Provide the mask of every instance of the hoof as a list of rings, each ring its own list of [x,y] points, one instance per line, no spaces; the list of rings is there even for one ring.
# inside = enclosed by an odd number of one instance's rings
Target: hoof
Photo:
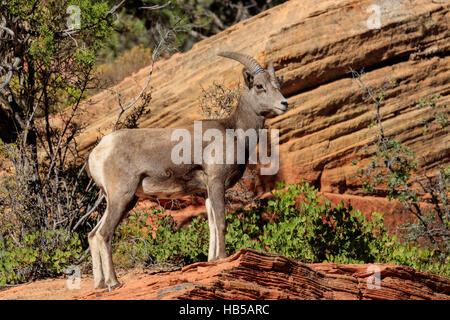
[[[108,283],[108,292],[110,292],[114,290],[123,286],[121,283],[116,283],[118,284],[110,285]]]
[[[104,281],[102,280],[101,282],[95,285],[94,286],[94,290],[98,289],[102,289],[106,288],[106,285]]]

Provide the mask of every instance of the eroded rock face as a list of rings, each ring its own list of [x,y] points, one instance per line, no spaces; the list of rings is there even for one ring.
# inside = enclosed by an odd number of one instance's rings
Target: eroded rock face
[[[419,1],[413,6],[407,1],[381,1],[381,30],[371,30],[366,26],[370,14],[366,12],[372,1],[308,1],[289,2],[232,27],[222,33],[198,43],[187,53],[175,55],[169,59],[158,63],[152,81],[152,113],[142,120],[140,127],[176,127],[202,118],[198,104],[202,89],[217,81],[235,84],[241,80],[240,65],[233,61],[216,56],[216,52],[223,50],[241,51],[254,56],[264,65],[274,60],[277,74],[284,77],[283,94],[289,98],[290,111],[268,122],[269,127],[281,129],[282,156],[281,160],[283,169],[294,163],[298,171],[321,174],[324,189],[337,191],[336,186],[343,177],[338,172],[360,145],[368,142],[367,127],[374,119],[373,109],[363,101],[363,94],[348,75],[349,68],[366,70],[366,83],[377,89],[386,80],[395,79],[398,85],[386,91],[385,106],[381,109],[388,134],[398,136],[411,145],[419,154],[438,153],[430,161],[448,160],[444,152],[449,150],[449,137],[443,134],[423,136],[420,120],[430,120],[431,110],[417,109],[417,100],[440,92],[442,103],[448,102],[448,92],[450,88],[449,56],[448,4]],[[93,145],[98,134],[96,129],[107,132],[119,111],[115,94],[110,91],[92,97],[92,103],[85,110],[91,125],[82,142],[82,149]],[[131,100],[140,89],[137,85],[143,85],[150,68],[145,68],[132,78],[128,79],[113,89]]]
[[[223,50],[239,51],[253,56],[264,66],[273,60],[277,74],[285,77],[282,92],[288,99],[290,107],[285,114],[268,121],[268,127],[280,129],[280,170],[276,176],[261,176],[258,183],[262,193],[270,190],[276,181],[297,182],[302,178],[314,183],[322,192],[362,196],[361,181],[357,180],[351,160],[359,157],[365,160],[374,153],[373,147],[361,154],[361,148],[376,140],[375,130],[367,128],[375,119],[375,110],[348,72],[350,68],[365,71],[364,82],[375,89],[384,86],[385,98],[381,111],[386,134],[402,141],[421,157],[425,156],[424,166],[432,170],[441,164],[449,162],[450,137],[448,127],[431,126],[424,136],[424,124],[431,121],[437,108],[448,113],[450,85],[449,28],[449,3],[444,1],[417,0],[413,4],[409,1],[377,1],[373,10],[374,1],[331,0],[327,1],[299,0],[288,2],[238,24],[215,36],[198,43],[189,52],[174,55],[170,59],[158,62],[151,83],[152,91],[151,114],[141,121],[140,127],[177,127],[202,118],[199,101],[203,88],[207,88],[216,80],[233,86],[242,81],[240,63],[216,56],[217,52]],[[93,147],[100,135],[110,132],[119,110],[117,103],[117,92],[131,100],[146,82],[149,66],[110,90],[95,96],[86,105],[82,118],[90,124],[84,135],[78,139],[79,146],[86,152]],[[418,100],[429,98],[440,93],[437,105],[418,108]],[[384,200],[374,198],[375,207],[384,207]],[[357,208],[367,213],[366,208]]]
[[[243,249],[233,256],[214,262],[192,264],[179,271],[151,275],[138,280],[131,281],[112,291],[96,290],[74,297],[78,299],[238,299],[312,299],[318,300],[331,299],[335,300],[348,299],[391,299],[395,300],[412,299],[450,299],[450,280],[442,277],[417,271],[408,267],[377,264],[372,265],[304,264],[282,256],[259,252],[249,249]],[[374,280],[374,272],[378,272],[380,282]]]
[[[374,109],[348,73],[349,69],[365,70],[364,81],[373,88],[379,88],[395,79],[396,84],[385,88],[385,100],[381,112],[387,135],[396,137],[425,159],[426,167],[432,169],[449,161],[450,137],[447,126],[444,130],[432,125],[425,136],[422,127],[434,117],[432,107],[418,108],[418,101],[440,93],[437,108],[449,104],[450,78],[449,3],[445,1],[337,0],[293,0],[240,23],[215,36],[198,43],[190,51],[156,63],[151,85],[152,89],[151,113],[140,122],[140,127],[177,127],[202,118],[199,101],[203,89],[218,81],[233,86],[242,81],[240,63],[216,56],[217,51],[228,50],[242,52],[253,56],[264,66],[273,60],[277,74],[285,77],[281,92],[288,98],[289,111],[267,122],[268,127],[280,129],[280,170],[276,176],[259,177],[260,192],[270,191],[276,181],[297,182],[302,178],[316,184],[333,203],[343,201],[364,212],[381,211],[391,229],[402,221],[401,207],[390,204],[384,198],[362,197],[361,187],[350,161],[358,157],[367,158],[374,152],[371,148],[366,155],[359,153],[360,148],[374,141],[375,137],[368,127],[375,119]],[[112,292],[93,291],[80,295],[79,299],[450,299],[450,283],[447,279],[400,266],[378,264],[381,280],[379,289],[371,289],[366,282],[372,274],[368,265],[305,264],[279,256],[248,250],[242,250],[229,258],[215,262],[190,265],[179,271],[149,276],[139,280],[130,281]],[[121,92],[123,105],[133,99],[145,83],[150,67],[146,67],[111,90],[98,94],[85,103],[79,121],[89,125],[78,141],[81,152],[87,154],[100,136],[110,132],[119,112],[117,93]],[[380,29],[373,27],[374,15],[373,4],[379,7]]]

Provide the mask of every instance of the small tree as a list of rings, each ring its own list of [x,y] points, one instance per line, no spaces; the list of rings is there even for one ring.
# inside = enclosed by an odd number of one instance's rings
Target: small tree
[[[67,265],[80,262],[82,249],[87,247],[87,234],[96,222],[88,219],[95,210],[99,210],[104,196],[99,193],[83,172],[86,164],[84,158],[79,156],[77,150],[77,136],[83,128],[76,122],[80,104],[89,94],[89,88],[97,86],[94,67],[98,56],[114,30],[114,13],[125,4],[123,0],[110,8],[109,1],[97,0],[71,0],[55,1],[16,0],[0,3],[0,74],[0,114],[5,115],[6,125],[14,130],[5,142],[0,141],[1,157],[8,160],[7,173],[0,181],[0,284],[21,282],[34,277],[61,273]],[[155,24],[155,32],[159,37],[151,56],[151,68],[146,83],[137,96],[125,104],[118,94],[119,113],[113,129],[136,127],[141,116],[149,112],[148,107],[151,97],[147,90],[153,71],[154,62],[164,50],[171,50],[170,44],[180,29],[176,21],[174,27]]]
[[[12,130],[0,147],[2,157],[8,160],[7,173],[0,181],[0,283],[20,282],[34,277],[59,273],[68,265],[80,258],[85,237],[80,239],[77,233],[82,225],[85,230],[91,226],[77,223],[81,215],[91,213],[101,200],[84,175],[76,149],[76,137],[82,129],[75,120],[81,101],[87,97],[89,86],[93,84],[93,73],[96,57],[113,30],[112,15],[118,7],[110,8],[106,0],[55,1],[16,0],[0,2],[0,72],[4,75],[0,79],[0,112],[4,117],[7,127]]]
[[[407,224],[399,229],[406,231],[405,240],[414,243],[424,243],[428,247],[435,250],[436,255],[443,264],[447,261],[450,250],[450,211],[448,195],[450,191],[450,168],[449,164],[440,166],[435,172],[429,173],[425,168],[421,168],[419,160],[411,150],[396,139],[386,136],[382,121],[380,110],[383,103],[386,89],[396,85],[396,81],[393,79],[383,85],[381,89],[375,91],[364,82],[362,78],[363,74],[351,69],[352,77],[364,91],[367,97],[374,106],[376,112],[377,140],[375,144],[375,155],[371,157],[368,164],[357,168],[358,175],[363,181],[363,186],[366,191],[373,193],[377,191],[377,187],[386,187],[388,200],[399,200],[408,211],[416,218],[417,222]],[[441,112],[435,112],[435,118],[442,130],[447,124],[443,119]],[[431,103],[424,101],[418,107],[435,106],[439,95],[435,95]]]

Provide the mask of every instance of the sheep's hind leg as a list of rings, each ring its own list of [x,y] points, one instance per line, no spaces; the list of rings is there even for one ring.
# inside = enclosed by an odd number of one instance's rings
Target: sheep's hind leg
[[[115,229],[121,220],[125,215],[136,203],[137,199],[133,193],[127,193],[123,194],[117,194],[113,197],[110,197],[108,202],[104,220],[96,233],[97,244],[99,247],[101,258],[101,265],[105,279],[105,283],[109,289],[116,287],[120,285],[115,272],[112,259],[112,253],[111,244]]]
[[[92,262],[92,266],[94,279],[94,289],[98,289],[106,287],[104,279],[104,276],[102,268],[101,259],[100,253],[96,238],[95,236],[98,229],[104,220],[104,215],[94,229],[89,233],[88,240],[91,253]]]

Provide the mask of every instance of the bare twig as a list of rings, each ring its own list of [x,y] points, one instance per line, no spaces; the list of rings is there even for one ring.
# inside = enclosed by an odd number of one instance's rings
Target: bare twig
[[[9,28],[8,28],[4,26],[0,25],[0,29],[2,29],[12,36],[13,37],[15,36],[14,32]]]
[[[350,67],[349,73],[351,73],[354,80],[356,80],[360,86],[369,96],[374,103],[375,104],[377,120],[380,132],[380,142],[384,144],[386,147],[386,140],[384,132],[384,129],[382,125],[380,110],[381,106],[381,102],[376,98],[370,87],[365,84],[362,79],[362,73],[363,72],[359,73],[355,70],[351,68]]]
[[[138,9],[152,10],[156,10],[165,8],[171,4],[171,1],[168,1],[168,2],[162,5],[155,5],[147,7],[141,7]]]
[[[86,214],[82,216],[72,229],[72,233],[73,232],[81,225],[81,223],[95,211],[101,203],[105,197],[106,196],[102,193],[100,193],[98,198],[92,208],[90,208]]]
[[[157,45],[154,49],[151,57],[151,61],[150,70],[145,84],[142,88],[139,93],[130,103],[125,106],[122,105],[120,92],[118,95],[118,102],[120,110],[113,128],[116,130],[119,123],[120,123],[120,119],[124,113],[135,105],[141,98],[145,92],[150,83],[153,74],[155,61],[161,54],[161,52],[165,45],[167,40],[174,31],[174,29],[169,29],[164,32],[160,32],[160,36],[159,41]],[[176,26],[181,20],[181,19],[174,25]]]
[[[3,66],[4,67],[5,67],[9,70],[7,75],[6,79],[2,85],[0,85],[0,91],[4,89],[10,82],[12,78],[13,73],[17,68],[20,62],[20,59],[16,57],[15,58],[13,64],[8,64],[4,63]]]
[[[80,94],[76,102],[72,107],[72,111],[68,119],[64,124],[64,128],[60,134],[56,147],[51,160],[47,175],[48,179],[52,173],[52,170],[56,163],[56,159],[60,151],[61,145],[65,137],[66,133],[73,121],[72,121],[79,108],[80,103],[87,86],[87,82],[84,84]]]

